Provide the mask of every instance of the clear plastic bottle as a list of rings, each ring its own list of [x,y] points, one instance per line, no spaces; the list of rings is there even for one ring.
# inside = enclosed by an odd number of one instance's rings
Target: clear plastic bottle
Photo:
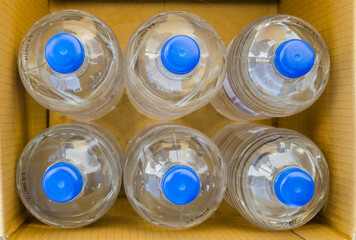
[[[165,120],[178,118],[188,114],[206,105],[219,91],[226,74],[226,54],[224,44],[217,33],[210,24],[198,16],[184,12],[165,12],[152,17],[136,29],[127,45],[125,53],[125,72],[127,93],[133,105],[143,114],[154,119]]]
[[[21,79],[26,89],[33,98],[44,107],[77,120],[91,120],[99,118],[113,110],[122,96],[124,85],[122,78],[123,72],[123,59],[121,49],[116,37],[110,28],[99,19],[88,13],[76,10],[62,10],[47,15],[34,24],[22,41],[19,52],[18,61],[18,67]]]
[[[213,107],[224,116],[234,120],[252,120],[293,115],[304,110],[314,103],[322,93],[328,81],[330,69],[330,60],[327,46],[318,32],[308,23],[298,18],[287,15],[271,15],[259,19],[251,23],[240,32],[227,46],[228,58],[227,75],[222,88],[212,102]]]
[[[169,123],[163,123],[148,126],[140,131],[128,144],[125,156],[126,161],[124,173],[124,181],[125,191],[131,205],[140,216],[149,222],[161,227],[171,229],[183,229],[195,226],[209,218],[218,207],[223,199],[226,186],[226,177],[224,163],[217,147],[210,139],[203,134],[191,128]]]
[[[18,164],[16,177],[18,192],[22,201],[31,214],[44,223],[57,227],[70,228],[85,226],[97,220],[107,212],[115,201],[120,189],[122,172],[120,161],[122,157],[120,147],[114,136],[107,130],[97,124],[81,123],[69,123],[55,126],[47,129],[40,133],[29,142],[23,151]]]
[[[255,225],[272,230],[286,230],[298,227],[306,223],[317,214],[325,202],[329,188],[329,173],[326,161],[321,151],[312,141],[302,134],[291,130],[248,123],[236,123],[229,125],[217,132],[213,138],[223,154],[226,162],[228,182],[225,198],[229,204],[236,208],[243,217]]]

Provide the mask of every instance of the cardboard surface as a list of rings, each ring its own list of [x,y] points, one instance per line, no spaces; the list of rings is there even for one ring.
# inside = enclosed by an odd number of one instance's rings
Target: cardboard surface
[[[328,85],[322,96],[311,108],[300,114],[291,117],[278,119],[278,126],[294,129],[303,133],[309,137],[321,148],[328,162],[331,176],[330,192],[326,203],[322,211],[322,216],[329,224],[350,236],[356,237],[356,184],[355,119],[355,13],[356,2],[352,0],[340,1],[329,0],[305,1],[281,0],[279,7],[279,12],[295,15],[311,23],[320,32],[329,48],[331,59],[331,73]]]
[[[92,240],[103,239],[112,240],[116,239],[133,240],[146,240],[150,239],[159,240],[173,240],[177,239],[192,240],[232,240],[263,239],[286,240],[319,239],[315,236],[323,237],[321,239],[326,239],[339,240],[347,238],[329,228],[314,222],[308,226],[300,228],[298,233],[292,231],[276,232],[264,230],[253,225],[245,220],[229,205],[224,201],[219,209],[205,222],[196,227],[185,230],[168,230],[157,227],[147,222],[138,216],[131,207],[126,198],[118,198],[115,204],[105,216],[97,222],[84,228],[76,229],[59,229],[47,226],[34,219],[28,221],[17,231],[11,236],[10,240],[18,240],[29,239],[33,240],[42,239],[51,240],[58,239],[79,239]]]
[[[280,2],[259,0],[251,1],[238,0],[234,1],[167,1],[162,0],[136,1],[103,0],[99,1],[69,0],[15,0],[0,2],[0,43],[0,84],[2,93],[0,99],[0,171],[1,175],[0,188],[0,236],[7,236],[18,227],[16,232],[9,239],[192,239],[343,239],[348,238],[326,224],[326,222],[349,236],[354,236],[356,220],[355,207],[356,203],[355,196],[355,113],[354,109],[355,97],[354,24],[355,4],[352,0],[340,1],[304,0],[300,1],[282,0]],[[279,12],[292,14],[303,18],[315,26],[321,33],[329,46],[332,59],[332,76],[328,87],[321,99],[309,110],[296,116],[277,120],[280,126],[297,129],[313,139],[321,148],[328,159],[331,172],[331,192],[327,203],[323,210],[321,220],[315,221],[293,231],[281,232],[266,231],[253,226],[246,221],[232,208],[224,202],[219,210],[208,221],[195,228],[183,231],[171,231],[157,228],[138,217],[125,198],[119,198],[113,208],[98,222],[87,227],[73,230],[56,229],[45,225],[31,217],[18,229],[27,213],[18,200],[14,178],[17,159],[26,142],[47,124],[46,111],[33,102],[25,93],[17,73],[17,52],[21,39],[32,24],[44,14],[62,9],[79,9],[92,13],[106,22],[115,32],[123,50],[136,27],[148,18],[160,12],[172,10],[182,10],[194,13],[204,18],[213,25],[226,44],[247,24],[258,17]],[[112,113],[96,121],[113,132],[124,150],[130,137],[141,128],[154,121],[145,117],[136,111],[125,94]],[[218,114],[211,106],[208,106],[174,122],[195,128],[211,137],[220,128],[232,122]],[[48,119],[50,126],[71,121],[61,115],[51,112]],[[261,123],[276,125],[276,120],[271,119]]]
[[[0,95],[0,197],[0,236],[8,236],[13,231],[17,229],[27,215],[27,213],[23,208],[18,197],[15,182],[15,171],[18,158],[26,142],[31,138],[40,130],[45,128],[47,124],[46,110],[38,105],[27,95],[18,76],[17,65],[17,54],[20,43],[25,34],[32,24],[39,18],[45,15],[48,11],[48,6],[47,1],[25,0],[15,0],[13,1],[0,1],[0,83],[1,94]]]

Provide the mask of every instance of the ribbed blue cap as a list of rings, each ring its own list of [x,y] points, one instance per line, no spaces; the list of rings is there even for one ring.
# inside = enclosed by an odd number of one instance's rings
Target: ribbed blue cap
[[[306,172],[298,168],[292,167],[283,170],[279,173],[275,179],[274,184],[274,192],[278,200],[284,204],[291,207],[299,207],[304,205],[308,203],[312,199],[314,195],[315,187],[313,180],[310,175]]]
[[[278,46],[274,54],[274,62],[275,66],[279,73],[286,77],[291,78],[298,78],[304,75],[309,72],[312,68],[314,64],[315,57],[314,52],[311,46],[306,42],[302,40],[297,39],[293,39],[284,42]]]
[[[80,171],[77,167],[70,163],[66,162],[58,162],[49,167],[45,173],[43,177],[42,183],[43,189],[48,198],[56,202],[62,202],[60,203],[68,202],[74,199],[81,192],[83,185],[83,179],[82,175]]]
[[[198,195],[200,191],[200,181],[198,176],[196,172],[191,168],[187,166],[183,165],[177,165],[170,168],[165,172],[161,181],[161,185],[162,191],[166,198],[171,202],[178,205],[184,205],[189,203],[193,201]]]
[[[85,56],[85,52],[83,46],[79,40],[74,36],[70,34],[65,33],[61,33],[52,37],[47,43],[45,50],[45,54],[46,60],[49,66],[55,71],[59,73],[66,74],[72,73],[79,69],[83,63]]]
[[[172,73],[179,75],[187,74],[193,70],[197,65],[199,61],[200,57],[200,50],[198,45],[191,37],[184,35],[178,35],[173,37],[166,41],[161,50],[161,60],[165,68]]]

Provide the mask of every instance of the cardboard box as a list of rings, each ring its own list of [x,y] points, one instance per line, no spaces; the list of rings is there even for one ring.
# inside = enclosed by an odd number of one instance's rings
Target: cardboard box
[[[89,1],[80,0],[14,0],[1,2],[0,7],[0,125],[0,175],[0,236],[5,239],[77,239],[192,239],[345,239],[356,238],[356,205],[355,100],[355,1],[351,0],[294,0],[268,1],[259,0],[249,1],[238,0],[214,1],[188,1],[184,2],[163,0],[139,1],[128,2],[115,0]],[[18,198],[15,183],[15,170],[19,155],[27,141],[41,130],[49,126],[70,121],[62,116],[45,110],[33,101],[25,92],[17,72],[17,53],[22,38],[33,23],[46,14],[61,9],[80,9],[96,15],[107,23],[115,32],[123,49],[137,26],[152,15],[168,10],[183,10],[197,14],[212,24],[227,44],[243,27],[256,18],[275,13],[290,14],[303,18],[316,27],[325,40],[330,50],[332,66],[330,81],[322,97],[308,110],[298,115],[286,118],[268,120],[263,123],[298,130],[310,137],[319,145],[327,158],[331,174],[331,186],[328,199],[322,211],[314,220],[302,227],[291,231],[273,232],[260,229],[248,223],[232,208],[224,202],[220,208],[209,220],[195,228],[182,231],[173,231],[160,229],[144,221],[133,211],[125,197],[119,197],[115,205],[101,220],[87,227],[72,230],[58,229],[44,225],[28,215]],[[140,128],[153,121],[139,114],[130,104],[125,94],[116,109],[111,113],[97,122],[110,129],[117,137],[124,149],[128,139]],[[221,116],[209,105],[202,109],[175,122],[195,128],[211,136],[219,129],[232,121]]]

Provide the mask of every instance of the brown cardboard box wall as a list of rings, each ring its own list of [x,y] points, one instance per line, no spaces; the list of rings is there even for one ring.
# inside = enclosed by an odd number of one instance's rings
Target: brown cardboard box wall
[[[356,4],[355,0],[291,0],[271,1],[255,0],[197,1],[138,0],[128,2],[116,0],[87,1],[83,0],[14,0],[10,1],[0,0],[0,9],[0,177],[0,238],[21,239],[138,239],[263,239],[335,239],[356,238],[356,198],[355,93],[355,24]],[[96,15],[107,23],[115,32],[123,50],[137,25],[153,15],[168,10],[183,10],[197,14],[212,24],[226,44],[247,24],[260,16],[278,13],[292,14],[309,22],[321,33],[329,48],[332,66],[330,81],[323,95],[311,108],[300,114],[287,118],[267,120],[262,123],[294,129],[305,134],[316,142],[323,151],[328,161],[331,174],[331,188],[327,202],[317,218],[303,227],[291,231],[281,232],[272,232],[257,228],[240,217],[237,212],[224,202],[220,208],[209,220],[195,228],[182,231],[173,231],[160,229],[144,221],[133,211],[124,197],[120,197],[115,205],[101,220],[87,227],[73,230],[56,229],[43,224],[28,215],[19,200],[15,184],[15,170],[18,157],[27,141],[41,130],[49,126],[66,122],[70,120],[40,107],[26,94],[17,73],[17,53],[22,38],[33,23],[46,14],[61,9],[80,9]],[[124,96],[115,110],[105,117],[96,121],[114,132],[124,149],[129,138],[140,128],[153,121],[138,113]],[[195,128],[211,136],[219,129],[232,121],[220,116],[210,105],[175,122]]]

